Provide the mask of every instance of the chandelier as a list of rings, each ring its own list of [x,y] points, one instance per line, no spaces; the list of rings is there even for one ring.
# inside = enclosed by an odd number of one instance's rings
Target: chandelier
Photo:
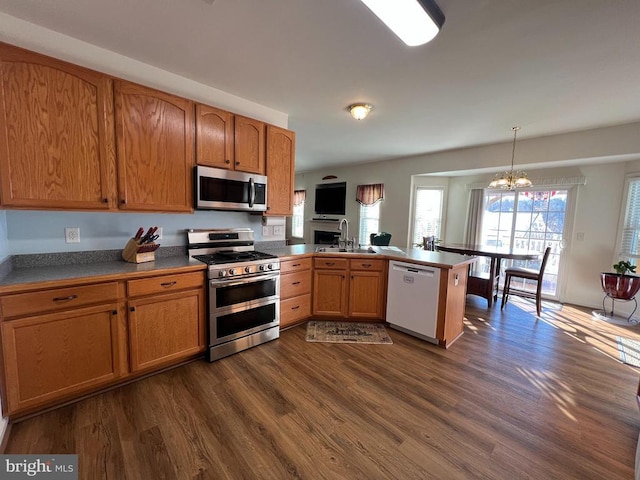
[[[516,140],[517,133],[521,128],[515,125],[512,129],[514,133],[512,153],[511,164],[511,170],[497,174],[489,184],[488,188],[513,190],[517,188],[527,188],[532,186],[532,182],[527,177],[526,171],[514,171],[514,163]]]

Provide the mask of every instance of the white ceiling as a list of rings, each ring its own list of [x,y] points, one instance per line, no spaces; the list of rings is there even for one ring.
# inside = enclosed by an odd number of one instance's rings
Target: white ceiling
[[[439,35],[428,45],[407,48],[358,0],[214,0],[85,0],[0,0],[0,11],[289,114],[289,127],[297,133],[297,171],[304,171],[328,166],[387,159],[510,140],[512,125],[522,125],[519,139],[631,122],[640,120],[640,0],[438,0],[447,19]],[[369,118],[359,123],[349,117],[345,106],[360,100],[375,105]]]

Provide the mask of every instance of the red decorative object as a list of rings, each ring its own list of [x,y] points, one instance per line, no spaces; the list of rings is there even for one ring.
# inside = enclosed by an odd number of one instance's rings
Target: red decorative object
[[[606,272],[608,273],[601,273],[601,284],[604,292],[613,299],[630,300],[634,298],[640,289],[640,276],[626,275]]]

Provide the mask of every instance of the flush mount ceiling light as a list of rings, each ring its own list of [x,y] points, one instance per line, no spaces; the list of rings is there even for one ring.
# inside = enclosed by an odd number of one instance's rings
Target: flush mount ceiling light
[[[353,118],[357,120],[362,120],[368,116],[373,107],[372,105],[361,103],[357,103],[348,106],[347,109],[350,113]]]
[[[527,188],[532,186],[532,182],[527,177],[526,171],[514,171],[514,163],[516,139],[517,132],[520,130],[520,127],[516,126],[511,128],[514,132],[511,165],[511,169],[502,173],[496,175],[487,188],[495,188],[513,190],[517,188]]]
[[[365,5],[377,16],[408,46],[416,46],[424,44],[430,41],[437,35],[445,20],[445,16],[436,3],[432,0],[361,0]]]

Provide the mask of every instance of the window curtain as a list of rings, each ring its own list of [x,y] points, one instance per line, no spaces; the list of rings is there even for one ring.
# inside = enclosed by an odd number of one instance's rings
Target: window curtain
[[[384,184],[370,184],[366,185],[358,185],[356,195],[356,201],[362,205],[368,206],[375,205],[379,201],[384,199]]]
[[[306,190],[295,190],[294,193],[294,200],[293,202],[294,206],[299,206],[303,204],[305,202],[306,198]]]
[[[468,214],[467,215],[464,243],[469,244],[476,244],[480,243],[480,238],[483,209],[484,190],[479,188],[470,190]]]

